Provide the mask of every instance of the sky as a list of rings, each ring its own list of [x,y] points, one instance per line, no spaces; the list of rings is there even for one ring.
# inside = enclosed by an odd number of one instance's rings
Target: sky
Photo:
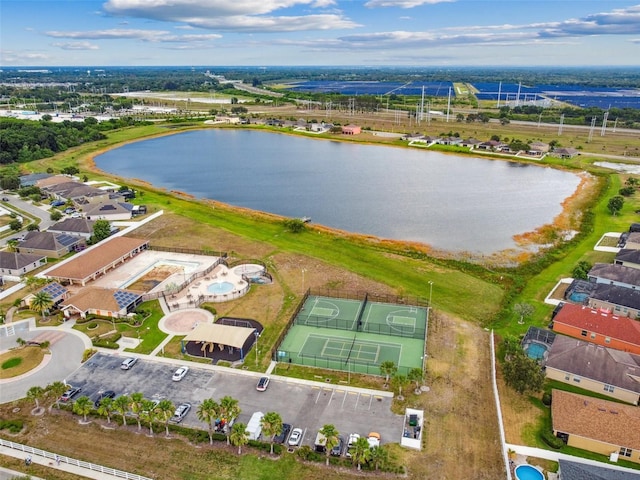
[[[640,66],[640,1],[596,0],[184,0],[0,0],[0,67],[23,66],[394,66]]]

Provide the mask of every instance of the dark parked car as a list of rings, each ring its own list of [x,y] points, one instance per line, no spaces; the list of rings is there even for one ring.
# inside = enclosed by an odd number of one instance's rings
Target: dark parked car
[[[97,409],[99,407],[103,399],[108,398],[114,398],[115,396],[115,392],[110,390],[107,390],[98,395],[94,403],[94,405]]]
[[[282,430],[280,434],[274,437],[274,442],[280,444],[284,443],[288,436],[290,432],[292,427],[290,424],[284,423],[283,422],[282,429]]]
[[[341,436],[338,437],[338,442],[331,450],[330,455],[335,456],[341,456],[342,453],[344,448],[344,438]]]
[[[66,204],[66,202],[61,200],[54,200],[51,202],[51,206],[56,207],[62,206]]]

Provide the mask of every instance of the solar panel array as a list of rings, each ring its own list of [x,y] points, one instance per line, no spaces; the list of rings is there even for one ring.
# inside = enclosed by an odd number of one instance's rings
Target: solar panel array
[[[62,295],[68,291],[64,287],[56,282],[46,284],[46,286],[40,290],[50,295],[54,299]]]
[[[56,239],[59,243],[65,247],[67,247],[71,246],[75,244],[79,241],[79,237],[65,234],[58,234],[60,235],[56,235]]]
[[[116,290],[113,295],[117,303],[120,308],[125,308],[132,304],[140,298],[140,295],[130,292],[123,290]]]

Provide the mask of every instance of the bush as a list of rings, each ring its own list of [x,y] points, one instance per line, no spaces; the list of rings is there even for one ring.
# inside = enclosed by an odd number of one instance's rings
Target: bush
[[[199,307],[207,311],[215,316],[217,313],[216,309],[212,306],[207,304],[204,304]]]
[[[552,402],[552,396],[551,392],[545,392],[542,397],[542,402],[546,407],[550,406]]]
[[[17,434],[17,433],[21,432],[24,426],[24,422],[21,420],[15,419],[17,420],[0,420],[0,430],[7,430],[11,433]]]
[[[93,349],[86,349],[83,353],[83,357],[82,362],[84,363],[96,353],[97,353],[97,350]]]
[[[541,435],[543,441],[549,446],[555,449],[560,449],[565,445],[564,441],[554,435],[552,431],[544,430]]]

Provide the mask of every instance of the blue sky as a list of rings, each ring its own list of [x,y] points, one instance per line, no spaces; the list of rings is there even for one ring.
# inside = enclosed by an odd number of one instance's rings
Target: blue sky
[[[267,66],[271,65],[416,66],[513,66],[640,65],[640,1],[594,0],[257,0],[43,0],[0,0],[0,66],[59,66],[164,65],[204,66],[227,65]]]

